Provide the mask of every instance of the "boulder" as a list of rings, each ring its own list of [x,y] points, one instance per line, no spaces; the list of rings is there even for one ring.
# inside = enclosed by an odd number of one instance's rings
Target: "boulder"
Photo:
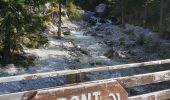
[[[62,27],[62,33],[65,35],[71,35],[71,30],[67,27]]]
[[[118,18],[114,17],[110,17],[107,21],[109,24],[120,25],[120,20]]]
[[[88,21],[90,24],[91,25],[96,25],[97,21],[97,17],[93,16],[92,15]]]
[[[28,65],[32,64],[36,64],[38,61],[38,57],[36,55],[30,54],[25,56],[27,57],[27,60],[26,61]]]
[[[111,58],[117,57],[122,58],[126,58],[130,56],[129,53],[129,51],[120,50],[114,47],[113,48],[109,50],[109,51],[104,54],[106,57]]]
[[[98,15],[101,17],[102,16],[106,13],[106,5],[102,3],[100,4],[97,6],[96,5],[95,11],[97,14]]]
[[[86,48],[82,47],[79,49],[83,54],[88,55],[90,55],[90,50]]]

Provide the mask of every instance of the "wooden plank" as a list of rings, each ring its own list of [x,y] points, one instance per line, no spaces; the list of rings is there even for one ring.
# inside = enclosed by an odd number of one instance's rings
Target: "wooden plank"
[[[28,91],[17,93],[10,94],[0,95],[0,100],[127,100],[128,96],[127,92],[126,92],[120,84],[115,80],[102,80],[100,81],[95,81],[87,83],[82,83],[81,85],[77,85],[65,87],[57,88],[46,89],[42,90]]]
[[[136,96],[128,97],[128,100],[170,100],[170,89],[169,89],[167,90],[166,90],[155,92],[150,93]]]
[[[115,78],[105,79],[105,81],[117,80],[121,85],[122,86],[125,88],[129,88],[139,86],[151,84],[156,83],[167,81],[170,81],[170,70],[166,70],[168,71],[163,71],[150,73],[137,75],[122,77]],[[72,85],[76,85],[76,84],[78,85],[82,83],[76,83]],[[92,83],[90,82],[85,82],[88,83]],[[68,86],[70,85],[65,85]]]
[[[170,81],[170,70],[166,70],[168,71],[163,71],[151,73],[137,75],[131,76],[121,77],[115,78],[105,79],[105,81],[117,80],[124,88],[129,88],[139,86],[151,84],[156,83],[167,81]],[[77,85],[75,84],[79,85],[80,84],[76,83],[72,85]],[[86,83],[90,83],[92,82],[88,82]],[[70,85],[65,85],[68,86]]]
[[[118,78],[114,78],[114,80],[117,80],[123,87],[128,88],[138,86],[145,85],[149,84],[162,82],[167,81],[169,81],[170,79],[170,70],[166,71],[164,71],[152,73],[138,75],[123,77]]]
[[[121,65],[109,66],[100,67],[92,68],[80,69],[72,70],[66,70],[60,71],[48,72],[44,73],[32,74],[28,74],[15,76],[7,77],[1,77],[0,79],[0,83],[9,82],[17,81],[28,80],[42,78],[52,77],[56,77],[66,75],[76,74],[81,73],[92,72],[96,72],[105,71],[114,70],[126,68],[132,68],[145,66],[146,67],[150,65],[155,65],[166,64],[170,63],[170,59],[168,59],[164,60],[153,61],[147,62],[138,63],[126,64]]]
[[[128,77],[112,78],[113,79],[100,80],[100,82],[99,81],[89,82],[77,84],[74,84],[69,86],[59,87],[59,89],[63,89],[65,88],[72,87],[76,86],[76,87],[80,86],[84,84],[90,84],[88,85],[92,84],[97,83],[102,83],[117,80],[122,86],[127,88],[137,86],[144,85],[148,84],[161,82],[170,80],[170,70],[168,71],[164,71],[152,73],[137,75],[132,76]],[[0,100],[7,100],[9,99],[5,99],[3,98],[5,97],[12,98],[8,100],[20,100],[18,99],[12,99],[15,98],[19,98],[23,97],[23,95],[27,94],[28,96],[28,93],[29,93],[29,96],[34,94],[35,92],[37,95],[37,91],[48,91],[51,89],[49,88],[50,89],[38,90],[37,90],[29,92],[19,92],[21,93],[8,94],[0,96]],[[138,96],[136,97],[137,96],[133,97],[132,100],[140,100],[141,99],[133,99],[133,98],[138,98]],[[155,94],[161,94],[156,92]],[[152,100],[152,99],[145,99],[148,100]],[[153,100],[156,100],[154,98]],[[140,96],[143,97],[145,96]],[[142,97],[141,100],[144,100],[142,99]],[[161,93],[163,93],[162,91]],[[167,93],[169,93],[168,91]],[[165,95],[167,95],[166,93]],[[148,97],[150,97],[149,95]],[[2,97],[3,99],[1,99]],[[162,100],[161,98],[160,100]],[[131,97],[130,99],[131,100]]]

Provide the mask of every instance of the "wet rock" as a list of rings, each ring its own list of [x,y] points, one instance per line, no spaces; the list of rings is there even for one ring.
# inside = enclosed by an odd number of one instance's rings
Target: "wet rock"
[[[106,54],[105,52],[105,56],[110,57],[108,58],[118,57],[122,58],[126,58],[130,56],[129,53],[129,51],[120,50],[116,48],[112,47],[114,48],[110,49]]]
[[[98,32],[97,35],[98,37],[102,37],[103,38],[105,34],[102,32]]]
[[[89,55],[90,55],[90,50],[86,48],[81,47],[79,50],[84,54]]]
[[[109,25],[113,24],[112,20],[99,17],[93,16],[91,16],[89,21],[87,22],[91,24],[89,25],[95,25],[96,27],[100,26],[98,27],[103,26],[104,26],[106,25],[104,24]],[[106,27],[105,26],[105,28],[106,28]],[[99,29],[100,29],[100,28],[99,27]]]
[[[71,35],[71,30],[67,27],[62,27],[62,33],[65,35]]]
[[[96,25],[96,24],[99,20],[97,17],[93,16],[91,16],[88,22],[91,24],[89,25]]]
[[[104,56],[108,57],[109,58],[113,58],[113,50],[111,49],[105,53]]]
[[[30,54],[32,55],[26,55],[27,60],[26,61],[28,65],[37,63],[38,61],[38,57],[36,55]]]
[[[112,24],[114,22],[112,20],[108,19],[104,22],[106,22],[106,24]]]
[[[116,25],[120,25],[121,24],[119,19],[115,17],[110,17],[108,21],[107,19],[108,23]]]
[[[110,40],[105,40],[104,42],[109,46],[113,46],[114,44],[114,42]]]

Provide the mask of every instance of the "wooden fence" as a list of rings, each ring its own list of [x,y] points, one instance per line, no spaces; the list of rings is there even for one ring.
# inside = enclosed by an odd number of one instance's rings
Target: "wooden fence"
[[[120,65],[108,66],[92,68],[81,69],[69,70],[58,71],[42,73],[32,74],[28,74],[15,76],[7,77],[1,77],[0,79],[0,83],[13,82],[17,81],[30,80],[42,78],[55,77],[67,75],[71,75],[76,74],[91,72],[98,72],[114,70],[129,68],[139,68],[137,67],[146,68],[152,66],[150,65],[155,65],[170,64],[170,59],[165,59],[167,60],[162,60],[146,62],[138,63],[126,64]],[[103,80],[105,82],[112,80],[116,80],[123,88],[130,88],[138,86],[146,85],[154,83],[164,82],[166,81],[170,81],[170,70],[166,70],[166,71],[155,72],[151,73],[137,75],[122,77],[115,78]],[[0,95],[0,100],[41,100],[39,99],[35,99],[37,91],[43,91],[42,96],[44,92],[44,91],[48,93],[50,90],[51,89],[57,90],[59,88],[61,89],[67,87],[76,86],[80,86],[83,84],[87,84],[87,81],[86,83],[82,83],[69,85],[65,86],[49,88],[45,89],[29,91],[19,92],[20,93],[15,93]],[[128,100],[170,100],[170,89],[166,89],[168,90],[164,90],[140,95],[128,97]],[[29,98],[24,98],[23,99],[23,94],[24,96],[26,92],[27,95],[25,96],[28,97],[29,95]],[[88,82],[88,84],[91,84],[95,82],[93,82]],[[32,94],[34,98],[31,98],[30,97],[30,93],[32,97]],[[67,100],[65,99],[55,99],[58,100]],[[80,100],[78,99],[69,99],[72,100]],[[81,99],[84,100],[92,100],[90,99]],[[120,100],[127,100],[125,98],[123,99],[121,99]],[[110,100],[114,100],[116,99],[109,99]],[[55,100],[53,99],[49,99],[50,100]],[[47,99],[43,99],[43,100],[47,100]],[[115,100],[119,100],[118,98]],[[86,90],[81,90],[84,91]],[[98,99],[93,99],[96,100]]]

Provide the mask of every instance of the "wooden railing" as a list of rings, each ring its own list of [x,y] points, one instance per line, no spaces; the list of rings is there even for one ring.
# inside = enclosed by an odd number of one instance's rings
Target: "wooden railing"
[[[95,72],[107,71],[114,70],[129,68],[145,67],[146,68],[152,66],[150,65],[155,65],[170,64],[170,59],[166,59],[168,60],[162,60],[146,62],[138,63],[127,64],[110,66],[99,67],[93,68],[79,69],[71,70],[57,71],[44,73],[30,74],[21,75],[8,77],[1,77],[0,79],[0,83],[12,82],[17,81],[30,80],[42,78],[55,77],[67,75],[80,74],[80,73]],[[166,70],[166,71],[155,72],[151,73],[143,74],[138,75],[130,76],[115,78],[104,80],[105,81],[111,80],[115,80],[119,82],[123,88],[130,88],[149,84],[162,82],[166,81],[170,81],[170,70]],[[170,99],[170,89],[165,90],[151,93],[129,97],[128,96],[128,100],[165,100]],[[16,93],[0,95],[0,100],[4,100],[4,98],[7,100],[40,100],[38,99],[22,99],[18,97],[25,94],[23,93],[26,93],[30,91],[26,91],[24,92]],[[79,84],[74,84],[70,86],[72,86],[81,85],[81,83]],[[63,86],[59,88],[69,87],[68,85],[67,86]],[[88,84],[92,83],[94,82],[88,82]],[[34,92],[40,90],[33,90]],[[57,89],[57,87],[53,88],[56,89]],[[18,98],[19,99],[14,99],[14,98]],[[120,100],[124,100],[126,99],[122,99]],[[47,90],[48,92],[48,89],[44,89]],[[42,90],[44,90],[43,88]]]

